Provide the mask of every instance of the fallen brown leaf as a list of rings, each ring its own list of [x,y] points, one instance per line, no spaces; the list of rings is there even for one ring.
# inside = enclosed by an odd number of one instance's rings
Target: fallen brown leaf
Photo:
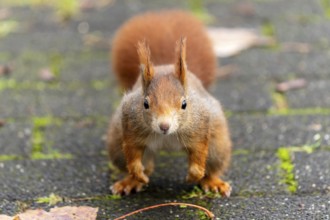
[[[295,79],[283,82],[276,85],[276,91],[279,92],[286,92],[290,90],[299,89],[306,87],[307,83],[308,82],[304,79],[300,79]]]
[[[241,28],[208,28],[208,34],[213,44],[214,50],[218,57],[227,57],[236,55],[242,51],[255,46],[269,46],[274,45],[275,41],[273,38],[266,36],[262,36],[258,34],[253,30]]]
[[[0,120],[0,127],[4,126],[6,124],[5,120],[1,119]]]
[[[287,43],[282,43],[281,47],[284,52],[296,52],[306,54],[304,53],[308,53],[312,50],[311,45],[307,44],[308,43],[291,42],[285,42]]]
[[[48,212],[41,209],[33,210],[28,210],[23,213],[17,215],[13,217],[5,215],[0,215],[0,220],[55,220],[60,220],[58,219],[65,220],[95,220],[97,216],[98,208],[83,206],[77,207],[65,206],[63,207],[53,208]]]
[[[221,79],[227,78],[228,77],[233,74],[237,72],[238,68],[236,65],[224,65],[226,66],[221,66],[217,71],[216,76]]]
[[[253,16],[256,14],[255,8],[253,3],[251,2],[239,2],[235,7],[234,9],[239,15],[248,17]]]
[[[53,72],[48,68],[44,68],[40,70],[39,75],[40,79],[44,81],[49,82],[55,80],[56,77],[55,76]]]
[[[8,216],[4,215],[0,215],[0,220],[13,220],[13,217]]]
[[[0,20],[7,19],[10,15],[10,10],[7,8],[0,8]]]
[[[7,64],[3,65],[0,65],[0,76],[5,75],[10,75],[12,71],[12,67],[9,65],[5,65]]]

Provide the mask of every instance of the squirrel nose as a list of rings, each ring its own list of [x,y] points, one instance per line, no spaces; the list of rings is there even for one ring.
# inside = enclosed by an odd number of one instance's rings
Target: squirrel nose
[[[169,129],[170,128],[170,124],[165,122],[163,122],[159,124],[159,126],[160,130],[164,132],[165,135],[166,133]]]

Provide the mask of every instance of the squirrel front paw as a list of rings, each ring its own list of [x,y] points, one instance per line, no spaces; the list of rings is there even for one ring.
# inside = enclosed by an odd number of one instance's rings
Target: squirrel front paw
[[[131,176],[127,176],[123,179],[118,181],[111,186],[110,189],[114,195],[128,195],[132,193],[133,192],[140,192],[145,184],[135,179]]]
[[[148,177],[144,172],[144,168],[142,164],[134,163],[136,164],[130,164],[132,165],[128,166],[129,174],[135,179],[142,183],[148,184],[147,183],[149,182],[149,178]]]
[[[190,165],[188,174],[186,178],[187,181],[191,183],[195,183],[198,182],[204,177],[205,173],[205,168],[200,166],[196,164],[192,164],[194,165]]]

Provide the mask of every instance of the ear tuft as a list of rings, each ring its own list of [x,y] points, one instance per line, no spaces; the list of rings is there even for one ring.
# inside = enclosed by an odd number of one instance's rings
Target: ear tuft
[[[150,51],[149,47],[146,42],[146,40],[142,40],[144,41],[139,41],[137,45],[137,52],[139,57],[140,63],[140,68],[142,75],[144,91],[148,87],[150,83],[153,78],[154,74],[154,69],[152,64],[150,60]]]
[[[175,73],[176,75],[179,79],[182,85],[185,86],[186,82],[187,67],[186,62],[186,38],[181,37],[181,38],[178,42],[177,40],[176,49],[176,54],[177,58],[175,66]]]

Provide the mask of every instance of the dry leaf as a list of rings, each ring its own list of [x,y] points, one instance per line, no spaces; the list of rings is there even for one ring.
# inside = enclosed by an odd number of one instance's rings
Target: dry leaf
[[[227,64],[229,65],[222,66],[219,68],[218,69],[216,75],[218,78],[222,79],[226,78],[235,73],[238,71],[238,67],[235,65],[231,65]]]
[[[286,42],[281,45],[283,51],[288,52],[296,52],[306,54],[304,53],[309,53],[311,51],[311,47],[310,45],[306,43],[292,42]]]
[[[28,210],[25,212],[21,214],[15,216],[14,218],[18,218],[20,220],[46,220],[44,219],[54,220],[49,213],[43,210],[39,209],[35,210]]]
[[[40,70],[39,75],[40,79],[47,82],[55,80],[55,76],[53,72],[48,68],[44,68]]]
[[[13,220],[13,217],[8,216],[4,215],[0,215],[0,220]]]
[[[95,220],[97,216],[98,208],[89,207],[87,206],[73,207],[65,206],[67,207],[56,208],[52,208],[50,211],[50,212],[54,217],[59,216],[68,216],[68,220],[78,220],[82,219],[87,220]]]
[[[0,220],[55,220],[95,220],[97,216],[98,208],[83,206],[77,207],[66,206],[62,207],[49,209],[51,210],[48,212],[41,209],[33,210],[28,210],[25,212],[12,217],[4,215],[0,215]]]
[[[218,57],[227,57],[231,56],[236,55],[242,51],[254,46],[272,46],[275,42],[273,38],[259,35],[254,31],[250,29],[237,28],[232,29],[228,28],[208,28],[208,33],[211,40],[213,44],[214,50]]]
[[[303,88],[307,85],[307,81],[304,79],[295,79],[287,81],[277,84],[276,87],[276,91],[279,92],[286,92],[290,90]]]
[[[235,10],[239,15],[248,17],[253,16],[256,14],[255,8],[253,3],[249,2],[241,2],[237,4],[234,9],[235,9]]]
[[[0,76],[5,75],[10,75],[10,74],[12,71],[12,67],[8,65],[4,64],[6,65],[0,65]]]
[[[0,8],[0,20],[7,19],[10,15],[10,10],[7,8]]]
[[[318,123],[315,123],[311,124],[308,126],[309,130],[318,131],[322,130],[322,125]]]
[[[6,120],[0,119],[0,127],[4,126],[6,122],[4,121]],[[0,218],[0,220],[1,220],[1,219]]]

